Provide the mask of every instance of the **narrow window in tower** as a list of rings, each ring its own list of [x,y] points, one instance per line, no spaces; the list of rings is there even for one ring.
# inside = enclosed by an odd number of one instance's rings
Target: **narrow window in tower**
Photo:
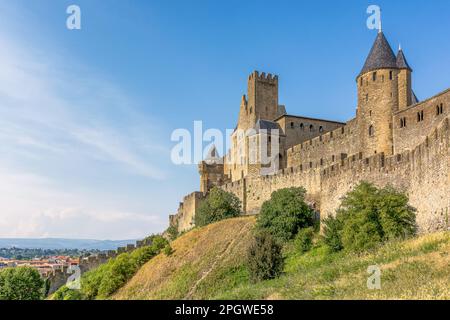
[[[332,155],[332,162],[335,162],[335,155]]]
[[[372,80],[375,81],[376,81],[377,77],[377,73],[375,72],[373,72],[372,76]]]
[[[369,99],[369,95],[367,93],[366,95],[365,99],[366,97],[366,101],[367,103]]]
[[[363,86],[363,79],[361,76],[360,81],[360,86]]]
[[[374,134],[374,130],[373,125],[370,125],[369,128],[369,135],[371,138]]]
[[[271,143],[271,136],[268,136],[268,142]]]
[[[311,167],[312,169],[313,164],[311,161],[309,164],[310,169]]]
[[[437,105],[436,110],[437,110],[436,114],[438,115],[443,114],[443,105],[442,103],[439,105]]]
[[[417,113],[417,122],[420,122],[424,120],[424,112],[423,110]]]
[[[320,164],[322,167],[323,163],[323,158],[321,158],[320,160]]]
[[[390,71],[389,74],[389,79],[392,80],[393,78],[393,71]]]
[[[406,122],[406,117],[404,117],[400,119],[400,128],[402,128],[406,127],[407,123]]]
[[[252,112],[252,107],[250,107],[250,115]]]
[[[384,82],[385,78],[385,76],[383,74],[381,80],[382,78],[382,82]]]

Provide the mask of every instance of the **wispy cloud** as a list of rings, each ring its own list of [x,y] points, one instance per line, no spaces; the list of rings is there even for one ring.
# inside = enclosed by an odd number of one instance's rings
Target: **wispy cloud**
[[[63,58],[43,55],[39,52],[14,41],[4,35],[0,34],[0,131],[0,236],[55,236],[129,238],[141,235],[157,226],[161,227],[164,223],[157,216],[129,210],[124,205],[119,209],[108,203],[95,200],[95,195],[84,192],[78,193],[72,190],[87,190],[91,182],[89,172],[102,171],[106,178],[113,174],[121,177],[114,183],[121,184],[125,179],[142,178],[149,182],[165,180],[166,174],[156,154],[161,153],[168,154],[168,146],[161,142],[160,121],[140,112],[140,105],[121,91],[119,87],[72,61],[71,67],[57,62]],[[67,176],[77,177],[79,186],[67,185]]]

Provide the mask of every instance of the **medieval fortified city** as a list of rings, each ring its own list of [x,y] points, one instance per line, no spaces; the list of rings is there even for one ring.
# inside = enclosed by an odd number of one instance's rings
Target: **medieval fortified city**
[[[82,301],[97,306],[98,300],[108,300],[104,308],[131,316],[130,311],[141,305],[150,319],[247,319],[300,319],[306,307],[350,314],[364,317],[367,313],[384,319],[387,309],[364,304],[361,312],[342,302],[323,308],[309,300],[442,300],[447,311],[450,298],[450,100],[449,19],[450,1],[384,0],[372,5],[363,0],[341,1],[181,1],[47,1],[0,1],[0,124],[0,316],[12,300],[48,300],[51,309],[60,304],[67,314],[66,301]],[[400,307],[403,318],[414,312],[415,303]],[[120,305],[115,300],[146,300],[145,304]],[[13,312],[25,309],[12,303]]]
[[[391,185],[409,194],[410,204],[417,209],[417,221],[419,232],[424,233],[447,229],[449,225],[450,205],[450,143],[449,136],[450,88],[419,101],[413,90],[413,71],[401,47],[395,55],[381,28],[355,82],[358,99],[355,117],[344,123],[331,120],[311,118],[288,114],[286,106],[279,104],[278,94],[279,76],[256,71],[249,75],[247,94],[242,96],[236,129],[231,138],[231,148],[224,157],[219,157],[216,148],[210,150],[209,157],[198,165],[200,176],[200,191],[189,194],[184,199],[175,215],[170,216],[170,224],[182,232],[193,228],[195,212],[211,188],[215,186],[234,194],[241,200],[244,214],[250,215],[258,212],[264,202],[269,199],[274,190],[291,187],[304,187],[307,191],[307,201],[319,214],[322,219],[336,212],[342,197],[361,181],[371,182],[380,187]],[[278,162],[276,172],[270,170],[271,165],[261,160],[265,156]],[[270,154],[273,140],[279,142],[278,154]],[[269,174],[263,175],[265,169],[269,169]]]

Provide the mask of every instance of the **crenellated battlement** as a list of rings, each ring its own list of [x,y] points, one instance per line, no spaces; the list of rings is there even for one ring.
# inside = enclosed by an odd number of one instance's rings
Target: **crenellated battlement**
[[[278,84],[278,76],[276,75],[272,75],[271,73],[267,73],[267,74],[264,72],[260,73],[259,71],[255,71],[250,74],[248,79],[249,81],[256,80],[269,83]]]
[[[127,246],[117,248],[117,250],[110,250],[96,254],[91,255],[86,257],[81,257],[78,266],[82,274],[96,268],[123,253],[131,252],[137,249],[142,247],[149,246],[152,244],[150,239],[146,238],[147,239],[136,241],[136,244],[127,244]],[[74,272],[73,270],[69,270],[69,265],[62,265],[61,267],[57,267],[46,273],[42,274],[43,277],[48,280],[50,285],[48,294],[52,294],[62,286],[65,285],[68,279]]]

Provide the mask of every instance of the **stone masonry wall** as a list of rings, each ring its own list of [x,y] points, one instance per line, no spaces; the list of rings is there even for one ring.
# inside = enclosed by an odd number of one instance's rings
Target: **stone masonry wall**
[[[441,93],[424,101],[411,106],[401,111],[395,113],[393,122],[394,126],[393,134],[394,136],[394,148],[396,153],[400,153],[414,148],[424,140],[427,135],[446,117],[450,114],[450,89],[449,89]],[[406,126],[401,127],[400,123],[400,119],[406,119]],[[437,108],[442,106],[443,113],[438,115],[437,112]],[[423,111],[423,120],[419,121],[419,116]]]
[[[374,183],[379,186],[391,185],[405,191],[409,196],[411,205],[417,209],[417,221],[420,232],[433,231],[449,227],[450,203],[450,141],[449,118],[445,118],[422,143],[413,150],[387,157],[382,153],[366,158],[361,158],[359,154],[349,156],[332,165],[325,168],[314,168],[303,170],[298,167],[284,169],[276,175],[256,178],[248,178],[222,186],[224,190],[236,194],[244,204],[244,212],[248,214],[257,213],[263,202],[269,199],[273,191],[283,188],[303,186],[307,191],[307,201],[319,211],[322,217],[334,214],[340,203],[340,199],[357,184],[364,180]]]

